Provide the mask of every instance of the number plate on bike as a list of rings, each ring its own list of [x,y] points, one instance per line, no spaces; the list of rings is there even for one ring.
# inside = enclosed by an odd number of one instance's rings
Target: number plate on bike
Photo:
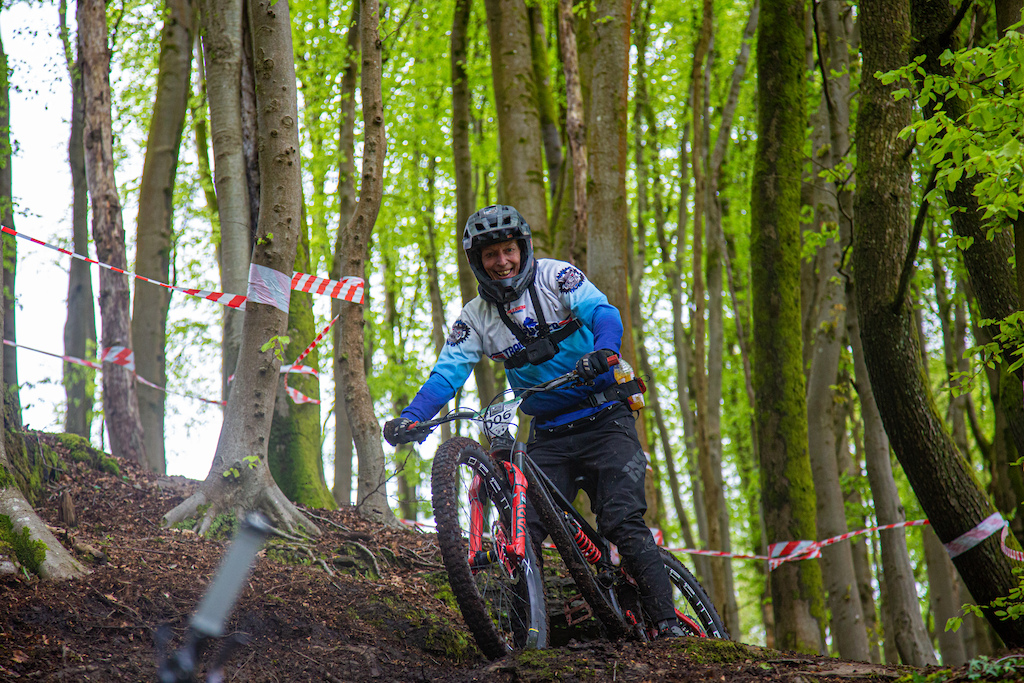
[[[505,402],[494,404],[488,407],[483,415],[483,431],[488,438],[495,438],[503,434],[508,431],[510,426],[514,421],[516,417],[518,409],[523,399],[516,398]]]

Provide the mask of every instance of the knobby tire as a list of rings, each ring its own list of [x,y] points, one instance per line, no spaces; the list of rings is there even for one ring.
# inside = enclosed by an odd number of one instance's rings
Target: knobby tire
[[[675,595],[677,615],[683,628],[696,636],[730,640],[729,634],[713,603],[701,585],[691,573],[671,552],[662,548],[660,552],[671,582],[679,594]],[[679,597],[688,604],[679,605]]]
[[[539,479],[532,462],[528,462],[524,472],[528,482],[527,493],[540,520],[550,536],[577,588],[610,639],[620,639],[630,635],[631,630],[622,617],[621,611],[613,601],[610,590],[603,587],[599,582],[595,572],[570,534],[565,522],[562,510],[556,506],[553,499]]]
[[[468,508],[468,487],[473,473],[481,474],[484,481],[481,490],[487,489],[485,505],[503,528],[511,541],[511,491],[504,467],[494,462],[476,441],[457,436],[442,444],[435,455],[432,468],[432,498],[439,545],[451,588],[467,625],[484,656],[495,660],[514,650],[547,647],[547,629],[543,579],[533,545],[527,537],[525,561],[514,568],[514,577],[509,577],[498,562],[473,573],[468,558],[468,519],[458,513]],[[488,576],[494,576],[497,589],[487,588],[481,594],[481,585]]]

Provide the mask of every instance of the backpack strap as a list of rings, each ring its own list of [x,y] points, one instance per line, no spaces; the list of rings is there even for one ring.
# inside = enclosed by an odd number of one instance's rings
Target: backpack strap
[[[532,282],[528,289],[538,321],[538,336],[534,338],[529,337],[524,329],[512,321],[501,304],[497,304],[497,310],[502,321],[513,334],[523,347],[515,354],[503,362],[506,369],[515,369],[528,364],[526,348],[530,342],[538,338],[547,338],[554,343],[556,352],[559,343],[582,327],[578,319],[573,317],[565,325],[554,332],[550,332],[550,326],[546,321],[536,291],[535,286]]]

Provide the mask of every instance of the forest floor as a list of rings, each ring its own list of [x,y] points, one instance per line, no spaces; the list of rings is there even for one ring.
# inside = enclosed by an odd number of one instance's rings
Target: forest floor
[[[233,632],[247,634],[250,641],[236,650],[225,668],[225,681],[272,682],[326,681],[331,683],[581,681],[594,682],[703,681],[784,683],[894,681],[904,683],[985,680],[976,669],[923,670],[856,663],[825,657],[810,657],[739,644],[685,638],[645,644],[571,640],[564,645],[489,662],[479,654],[451,601],[433,534],[370,524],[350,509],[314,512],[324,535],[307,547],[335,572],[309,562],[306,547],[279,545],[262,553],[228,625]],[[155,629],[162,624],[173,628],[172,648],[179,646],[189,619],[229,542],[200,537],[189,531],[160,528],[161,516],[190,492],[197,482],[155,477],[121,461],[121,476],[104,474],[68,459],[67,471],[50,484],[50,501],[39,510],[44,519],[91,570],[84,578],[52,584],[16,575],[0,579],[0,681],[156,681]],[[57,520],[57,502],[66,491],[74,504],[78,525],[70,527]]]

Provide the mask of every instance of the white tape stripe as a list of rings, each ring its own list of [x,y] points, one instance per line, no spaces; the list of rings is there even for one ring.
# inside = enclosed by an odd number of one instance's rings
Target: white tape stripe
[[[982,521],[974,528],[950,542],[944,545],[951,559],[960,555],[976,546],[1007,524],[1001,514],[997,511]]]
[[[268,267],[256,264],[250,264],[247,300],[256,303],[271,305],[284,312],[288,312],[290,299],[291,285],[291,278],[287,275]]]

